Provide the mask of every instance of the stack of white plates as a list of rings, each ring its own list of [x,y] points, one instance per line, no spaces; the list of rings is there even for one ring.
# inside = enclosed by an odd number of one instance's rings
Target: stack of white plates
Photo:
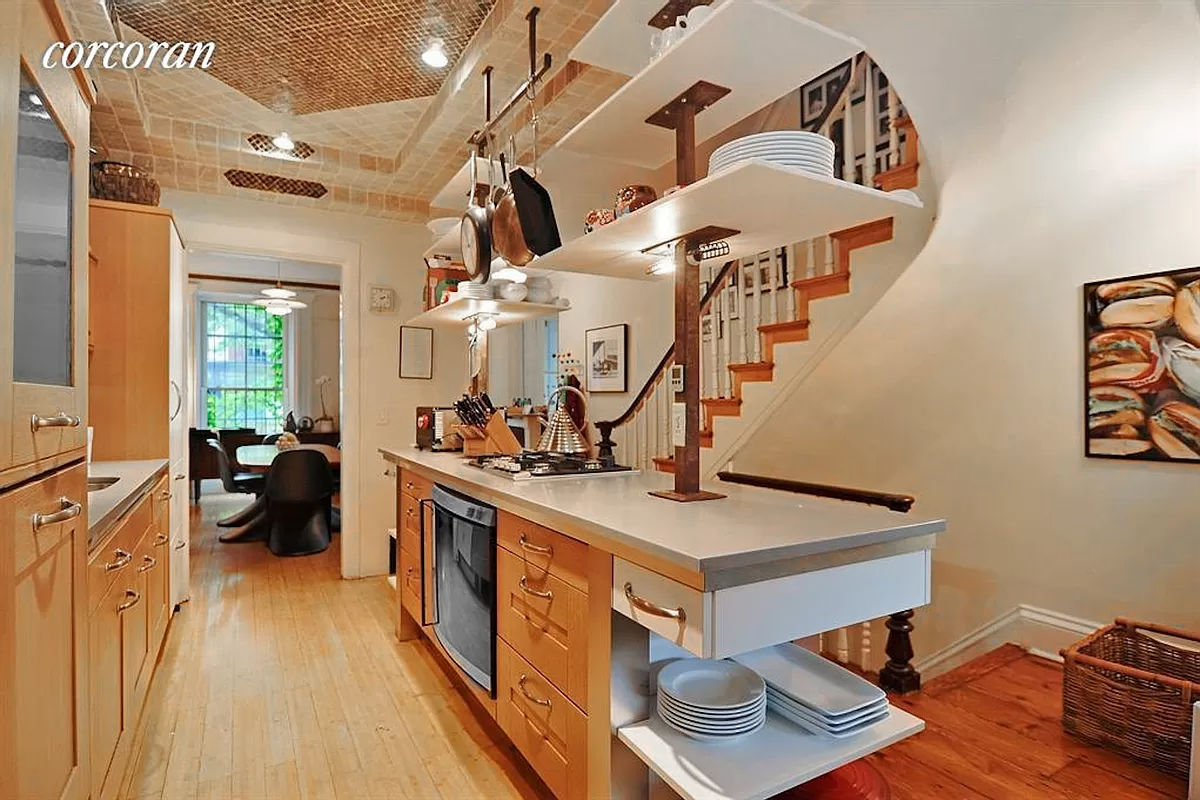
[[[889,707],[883,690],[818,655],[791,643],[787,643],[736,656],[735,660],[760,674],[765,680],[768,706],[776,713],[813,733],[838,738],[851,737],[888,717]]]
[[[776,131],[742,137],[719,147],[710,155],[709,174],[734,166],[748,159],[759,159],[829,177],[833,176],[835,151],[833,142],[829,138],[816,133],[801,131]]]
[[[482,284],[464,281],[459,283],[456,288],[457,296],[480,300],[487,300],[494,299],[494,285],[490,284]]]
[[[738,739],[756,731],[765,723],[768,697],[763,679],[752,670],[731,661],[704,659],[681,659],[663,668],[658,676],[658,714],[668,726],[694,739],[710,742],[723,742]]]

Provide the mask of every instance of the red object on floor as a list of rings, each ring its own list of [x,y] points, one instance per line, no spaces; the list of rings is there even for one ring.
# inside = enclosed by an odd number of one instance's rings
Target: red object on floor
[[[858,760],[802,785],[793,788],[775,796],[775,800],[890,800],[891,792],[886,780],[876,768],[864,760]]]

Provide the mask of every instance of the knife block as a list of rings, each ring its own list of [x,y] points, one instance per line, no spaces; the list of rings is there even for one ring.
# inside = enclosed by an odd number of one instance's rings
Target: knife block
[[[522,452],[522,446],[508,425],[503,411],[498,411],[490,417],[486,426],[466,425],[455,426],[463,440],[463,451],[465,456],[473,456],[489,454],[514,454]]]

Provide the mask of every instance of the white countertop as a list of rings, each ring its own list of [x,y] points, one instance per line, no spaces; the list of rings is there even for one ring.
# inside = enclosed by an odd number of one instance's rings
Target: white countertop
[[[649,496],[648,491],[672,488],[672,477],[658,472],[557,479],[517,481],[467,465],[460,453],[439,453],[408,449],[379,448],[386,459],[413,468],[440,483],[552,528],[556,521],[568,528],[623,543],[695,572],[706,573],[751,569],[779,562],[936,534],[945,530],[945,520],[900,513],[868,505],[717,482],[703,487],[727,495],[725,499],[688,503],[680,503]]]
[[[88,493],[89,533],[89,550],[103,538],[105,532],[142,496],[149,490],[157,479],[168,468],[168,460],[160,459],[125,461],[93,461],[88,466],[88,478],[105,477],[117,477],[118,481],[109,487]]]

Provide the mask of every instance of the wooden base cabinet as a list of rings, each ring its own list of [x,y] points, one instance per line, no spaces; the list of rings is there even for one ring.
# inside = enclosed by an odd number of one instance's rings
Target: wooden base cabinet
[[[78,800],[87,797],[88,756],[85,634],[86,484],[86,467],[79,463],[0,495],[0,573],[6,581],[0,594],[0,685],[6,699],[0,702],[0,797]]]

